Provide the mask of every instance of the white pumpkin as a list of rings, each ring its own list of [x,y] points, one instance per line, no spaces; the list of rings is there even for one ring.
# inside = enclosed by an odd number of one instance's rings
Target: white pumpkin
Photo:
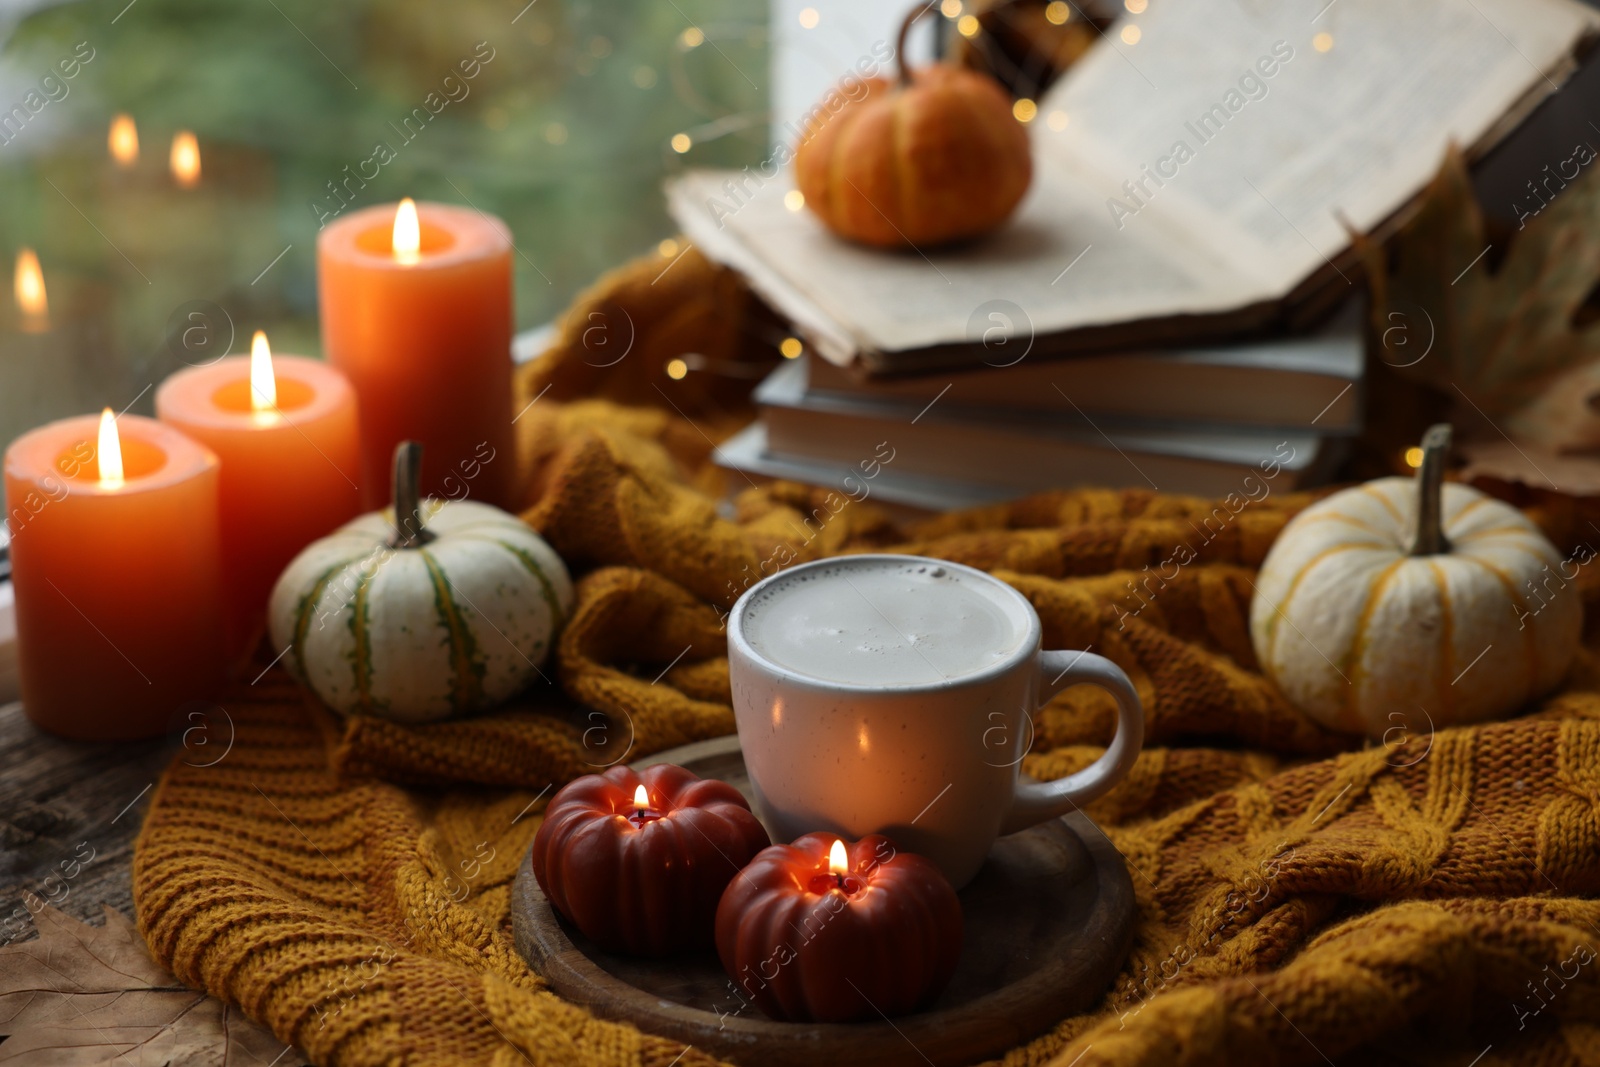
[[[536,675],[573,605],[573,583],[562,561],[538,534],[512,514],[479,502],[416,499],[416,471],[420,447],[406,459],[402,444],[396,459],[396,507],[363,516],[302,550],[277,581],[269,606],[271,637],[287,668],[336,711],[376,715],[400,721],[428,721],[477,710],[510,698]]]
[[[1553,688],[1563,679],[1578,646],[1583,615],[1572,567],[1520,511],[1461,484],[1441,484],[1450,427],[1435,426],[1424,441],[1424,459],[1417,479],[1385,478],[1334,494],[1297,515],[1283,530],[1261,566],[1251,612],[1252,641],[1260,666],[1292,703],[1328,728],[1380,738],[1506,715]]]

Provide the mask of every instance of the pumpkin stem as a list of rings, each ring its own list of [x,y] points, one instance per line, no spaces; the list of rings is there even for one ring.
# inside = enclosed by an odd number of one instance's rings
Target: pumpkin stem
[[[1451,546],[1443,531],[1442,516],[1442,492],[1444,469],[1451,442],[1452,428],[1448,423],[1441,423],[1428,428],[1421,441],[1422,457],[1416,480],[1418,496],[1416,529],[1408,552],[1412,555],[1437,555],[1449,552]]]
[[[925,14],[935,9],[938,0],[929,0],[919,4],[909,12],[901,25],[896,42],[895,59],[898,71],[897,79],[900,87],[909,87],[911,83],[911,71],[905,60],[905,51],[909,32],[913,24]]]
[[[424,527],[419,486],[421,460],[423,445],[416,441],[404,441],[397,445],[394,456],[392,492],[395,521],[394,531],[388,541],[389,547],[397,549],[419,548],[433,540],[435,535]]]

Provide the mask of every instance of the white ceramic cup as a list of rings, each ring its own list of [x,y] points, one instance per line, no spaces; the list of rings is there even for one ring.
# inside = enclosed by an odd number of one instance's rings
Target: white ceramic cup
[[[1143,743],[1143,710],[1126,673],[1104,657],[1081,651],[1041,651],[1041,623],[1029,601],[1012,587],[973,567],[913,556],[863,555],[831,558],[783,570],[746,591],[728,617],[728,654],[737,727],[759,814],[776,841],[788,842],[808,832],[831,832],[852,838],[882,832],[903,849],[929,857],[959,889],[977,873],[996,837],[1063,815],[1104,794],[1128,773]],[[940,682],[909,684],[847,683],[798,672],[773,661],[751,645],[746,624],[747,609],[775,586],[809,570],[829,568],[825,581],[856,567],[881,567],[884,563],[922,565],[958,572],[959,580],[984,585],[1022,635],[1009,652],[980,669]],[[1057,692],[1087,682],[1110,692],[1118,707],[1117,733],[1098,761],[1067,778],[1045,783],[1021,778],[1019,766],[1032,741],[1032,715]],[[764,598],[764,611],[782,611],[780,596]],[[858,595],[850,582],[839,580],[840,596]]]

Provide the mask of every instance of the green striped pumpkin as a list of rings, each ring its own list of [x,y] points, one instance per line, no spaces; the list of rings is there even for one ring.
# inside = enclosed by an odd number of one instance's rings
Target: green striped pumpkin
[[[271,637],[287,668],[335,710],[413,722],[435,720],[488,707],[514,695],[536,676],[573,604],[573,585],[563,562],[538,534],[512,514],[478,502],[421,500],[417,513],[428,536],[424,544],[396,545],[394,509],[368,514],[307,547],[280,576],[269,605]]]

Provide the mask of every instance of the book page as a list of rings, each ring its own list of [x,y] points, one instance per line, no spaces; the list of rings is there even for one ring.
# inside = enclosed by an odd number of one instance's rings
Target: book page
[[[828,360],[845,365],[862,349],[895,351],[951,342],[981,343],[987,331],[1002,329],[1024,338],[1084,325],[1116,323],[1161,314],[1219,312],[1271,297],[1268,288],[1234,270],[1226,258],[1181,231],[1167,232],[1155,224],[1124,236],[1108,223],[1102,203],[1061,171],[1040,170],[1017,215],[996,235],[952,250],[887,251],[854,245],[832,236],[811,213],[789,211],[782,195],[793,186],[787,174],[758,186],[738,172],[694,171],[668,185],[668,208],[689,239],[711,258],[742,271],[755,289],[799,325]],[[749,197],[729,193],[728,182],[741,182]]]
[[[1137,23],[1141,37],[1130,46],[1113,30],[1041,103],[1041,114],[1066,113],[1064,130],[1036,129],[1036,149],[1102,192],[1102,207],[1124,234],[1146,226],[1181,229],[1201,244],[1229,249],[1231,267],[1285,291],[1346,249],[1349,239],[1340,217],[1362,232],[1379,223],[1433,177],[1450,140],[1470,148],[1530,91],[1556,91],[1576,39],[1597,22],[1594,12],[1565,0],[1431,0],[1423,4],[1384,0],[1191,0],[1155,5]]]
[[[1450,139],[1470,147],[1537,94],[1552,92],[1571,69],[1571,49],[1600,19],[1574,0],[1187,0],[1152,5],[1145,15],[1119,23],[1041,102],[1033,124],[1035,182],[1014,217],[996,234],[956,248],[892,252],[863,248],[831,236],[809,212],[784,206],[793,179],[774,165],[734,172],[691,172],[668,184],[669,208],[691,241],[712,258],[741,270],[761,294],[797,323],[825,358],[843,364],[865,351],[892,352],[981,341],[998,329],[1029,337],[1180,315],[1223,315],[1279,300],[1349,247],[1342,219],[1367,230],[1409,201],[1435,173]],[[1137,44],[1124,43],[1122,26],[1138,26]]]

